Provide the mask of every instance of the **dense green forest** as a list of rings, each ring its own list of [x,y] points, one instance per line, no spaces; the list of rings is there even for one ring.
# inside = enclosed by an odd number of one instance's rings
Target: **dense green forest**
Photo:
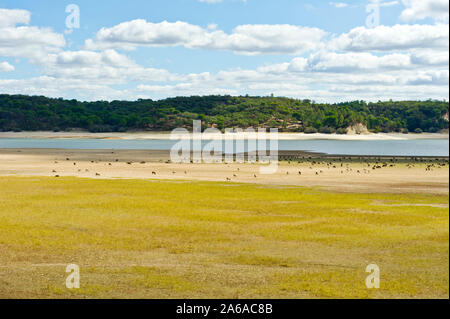
[[[357,101],[333,104],[324,104],[311,101],[277,97],[234,97],[230,96],[178,97],[161,100],[113,101],[81,102],[76,100],[54,99],[41,96],[7,95],[0,95],[0,131],[64,131],[76,129],[84,129],[93,132],[104,132],[142,130],[156,130],[165,131],[180,127],[192,128],[192,120],[201,119],[204,127],[232,128],[263,127],[278,128],[283,131],[312,133],[316,132],[345,134],[347,127],[361,123],[373,132],[437,132],[443,129],[448,129],[448,119],[449,103],[445,101],[412,101],[367,103],[363,101]]]

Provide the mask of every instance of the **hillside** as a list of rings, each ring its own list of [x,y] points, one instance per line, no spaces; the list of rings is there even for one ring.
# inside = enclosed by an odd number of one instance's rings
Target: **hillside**
[[[192,120],[202,119],[204,127],[217,127],[221,129],[228,127],[265,127],[278,128],[282,131],[314,133],[315,132],[344,134],[349,126],[362,124],[373,132],[437,132],[449,127],[448,121],[449,103],[444,101],[411,101],[367,103],[363,101],[357,101],[334,104],[322,104],[307,100],[301,100],[277,97],[234,97],[230,96],[178,97],[161,100],[111,101],[82,102],[75,100],[56,99],[39,96],[9,95],[0,95],[0,131],[62,131],[76,129],[82,129],[94,132],[104,132],[142,130],[166,131],[179,127],[192,128]]]

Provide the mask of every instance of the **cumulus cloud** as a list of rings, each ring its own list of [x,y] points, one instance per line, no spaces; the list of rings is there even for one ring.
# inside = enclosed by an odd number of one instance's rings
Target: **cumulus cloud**
[[[378,26],[374,28],[358,27],[351,30],[347,33],[345,33],[332,40],[329,45],[332,50],[357,51],[395,51],[421,48],[448,49],[449,45],[449,29],[448,25],[439,24],[437,25],[419,25],[405,25],[383,26]]]
[[[438,53],[431,51],[417,50],[411,53],[394,53],[382,55],[376,55],[371,53],[361,52],[353,52],[339,53],[322,50],[311,54],[308,58],[300,57],[294,58],[288,63],[284,63],[265,66],[257,69],[260,72],[268,74],[284,74],[288,72],[295,73],[343,73],[347,74],[368,73],[374,74],[375,73],[389,72],[401,70],[414,70],[437,67],[437,68],[448,67],[448,56],[445,51]]]
[[[379,57],[369,53],[347,53],[343,54],[332,52],[320,52],[311,55],[307,61],[305,69],[312,72],[330,72],[341,73],[339,72],[377,71],[407,68],[411,65],[411,60],[409,55],[403,54],[391,54]]]
[[[427,18],[431,18],[440,21],[448,21],[449,15],[449,0],[402,0],[402,1],[406,8],[401,14],[400,18],[404,21],[412,21],[421,20]]]
[[[32,26],[17,26],[17,24],[29,24],[31,14],[25,10],[18,10],[0,9],[0,56],[13,57],[24,57],[32,59],[37,59],[42,58],[50,52],[58,51],[65,46],[65,40],[63,35],[54,32],[48,28],[40,28]]]
[[[18,24],[29,24],[31,15],[29,11],[14,9],[16,10],[4,9],[0,8],[0,28],[5,27],[12,27]]]
[[[399,2],[397,1],[390,1],[388,2],[380,2],[379,5],[381,7],[389,7],[394,6],[399,4]]]
[[[44,61],[41,61],[44,68],[44,73],[49,76],[59,78],[64,78],[81,79],[111,84],[126,83],[126,81],[168,81],[180,79],[179,75],[172,74],[163,69],[149,68],[145,68],[137,64],[128,57],[113,50],[109,49],[101,52],[89,51],[65,51],[48,55]]]
[[[13,65],[12,65],[7,62],[0,62],[0,72],[10,72],[15,70],[13,69],[15,69]]]
[[[444,51],[428,50],[414,50],[411,54],[411,61],[413,64],[427,66],[446,66],[448,69],[449,63],[449,56],[448,51],[442,50]]]
[[[342,53],[322,51],[310,54],[308,58],[300,57],[294,58],[289,62],[262,66],[255,69],[245,69],[239,68],[220,71],[215,74],[206,73],[200,74],[193,74],[180,79],[178,84],[154,85],[141,84],[136,87],[137,91],[152,97],[161,97],[177,95],[206,94],[246,94],[267,95],[272,93],[276,95],[303,98],[307,97],[322,101],[332,102],[353,99],[360,99],[376,101],[380,99],[405,99],[448,98],[448,63],[443,56],[433,58],[429,51],[419,51],[404,53],[391,53],[382,55],[363,52],[346,52]]]
[[[0,9],[0,56],[25,58],[41,68],[41,76],[24,79],[4,79],[6,72],[0,80],[0,92],[72,97],[88,100],[134,99],[138,97],[162,98],[177,95],[233,94],[280,95],[331,102],[355,99],[375,100],[384,99],[404,99],[448,98],[449,92],[448,26],[441,23],[433,25],[408,25],[380,26],[370,29],[360,26],[340,35],[331,36],[321,29],[289,25],[239,25],[230,32],[221,31],[216,24],[205,28],[182,21],[153,23],[142,20],[134,20],[99,30],[93,39],[87,40],[83,50],[64,50],[65,43],[64,36],[46,28],[29,26],[31,14],[27,11]],[[208,72],[185,74],[172,73],[164,69],[145,67],[135,62],[128,54],[116,50],[123,49],[131,50],[143,47],[161,47],[180,46],[190,49],[220,50],[249,55],[260,54],[284,54],[295,55],[280,63],[268,64],[250,69],[236,67],[212,73]],[[0,62],[0,72],[14,71],[14,66],[7,62]],[[398,1],[382,2],[391,6]]]
[[[296,54],[309,51],[318,48],[327,33],[317,28],[304,27],[291,25],[245,25],[237,26],[229,35],[221,30],[210,30],[181,21],[153,23],[140,19],[119,24],[110,28],[102,28],[96,35],[95,40],[89,39],[85,42],[86,49],[100,49],[111,48],[134,49],[140,46],[182,46],[192,49],[227,50],[242,54]]]
[[[61,78],[57,78],[49,76],[41,76],[25,79],[0,79],[0,92],[8,94],[17,94],[40,95],[57,98],[60,97],[72,97],[76,96],[83,100],[107,100],[134,99],[134,94],[127,90],[120,90],[111,88],[110,86],[100,82],[87,82],[81,79]]]

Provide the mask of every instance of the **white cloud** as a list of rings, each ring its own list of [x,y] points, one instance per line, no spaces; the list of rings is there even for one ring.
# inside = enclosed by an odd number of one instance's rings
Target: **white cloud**
[[[10,72],[15,70],[13,69],[15,69],[13,65],[12,65],[7,62],[0,62],[0,72]]]
[[[20,23],[29,24],[31,14],[25,10],[18,10],[0,9],[0,56],[13,57],[24,57],[32,59],[40,59],[50,52],[58,51],[65,46],[65,40],[63,35],[54,32],[48,28],[40,28],[32,26],[15,26]]]
[[[54,56],[56,59],[56,63],[60,66],[73,66],[77,67],[90,66],[108,66],[129,67],[133,67],[137,65],[130,59],[124,55],[120,54],[113,50],[107,50],[101,53],[90,51],[65,51],[58,54]]]
[[[390,7],[396,5],[400,4],[399,3],[398,1],[391,1],[389,2],[380,2],[379,5],[381,7]]]
[[[86,41],[84,50],[74,51],[64,51],[65,42],[64,36],[49,29],[28,26],[31,14],[27,11],[0,9],[0,57],[24,57],[41,68],[41,76],[24,79],[4,79],[6,72],[0,80],[0,92],[46,95],[53,97],[73,97],[88,100],[134,99],[138,97],[160,98],[179,95],[234,94],[280,95],[331,102],[355,99],[373,100],[386,99],[406,99],[449,98],[448,24],[380,26],[372,29],[360,27],[330,39],[326,32],[319,29],[289,25],[241,25],[227,33],[212,24],[205,28],[184,22],[170,22],[150,23],[144,20],[135,20],[99,30],[94,39]],[[240,54],[296,54],[295,58],[276,64],[265,64],[253,69],[233,68],[211,73],[176,74],[162,69],[141,66],[126,54],[120,53],[114,49],[135,49],[142,46],[156,47],[181,46],[190,49],[221,50],[231,51]],[[14,71],[14,66],[7,62],[0,62],[0,72]],[[383,6],[394,5],[397,1],[382,2]]]
[[[446,66],[448,69],[449,63],[449,56],[448,51],[442,50],[444,51],[428,50],[414,50],[411,54],[411,60],[413,64],[421,65],[436,66]]]
[[[220,92],[237,92],[229,94],[246,94],[267,95],[272,93],[276,95],[300,98],[310,98],[320,101],[332,102],[357,99],[361,99],[373,101],[391,99],[424,99],[433,98],[437,99],[448,98],[449,94],[448,85],[448,66],[442,57],[433,60],[427,51],[418,51],[414,53],[395,53],[382,55],[360,52],[341,53],[321,51],[312,54],[307,58],[300,57],[292,59],[289,63],[284,63],[261,66],[255,69],[236,69],[224,70],[214,74],[209,73],[193,75],[180,79],[179,83],[167,85],[152,85],[142,84],[137,87],[138,92],[144,93],[148,96],[155,98],[178,95],[207,94],[220,94]]]
[[[251,54],[277,53],[294,54],[311,51],[320,47],[322,41],[327,33],[317,28],[302,27],[290,25],[243,25],[235,28],[231,35],[223,35],[216,38],[211,48],[215,49],[230,50],[238,53]]]
[[[449,82],[449,71],[447,70],[442,70],[438,71],[423,71],[413,75],[405,80],[405,84],[408,85],[426,85],[430,84],[435,85],[443,85],[448,86]]]
[[[86,82],[85,80],[65,78],[56,78],[48,76],[39,76],[39,77],[24,79],[0,79],[0,92],[7,94],[16,94],[41,95],[58,98],[59,97],[76,97],[83,100],[95,100],[134,99],[134,93],[127,90],[120,90],[111,88],[111,87],[100,82]]]
[[[343,8],[348,7],[348,4],[347,3],[339,2],[331,2],[329,3],[332,7],[333,6],[337,8]]]
[[[29,11],[14,9],[16,10],[4,9],[0,8],[0,28],[5,27],[12,27],[17,25],[18,24],[29,24],[30,19],[31,15]]]
[[[440,21],[448,21],[449,15],[449,0],[401,0],[406,7],[406,8],[401,14],[400,18],[404,21],[412,21],[421,20],[427,18],[431,18]]]
[[[94,40],[86,40],[86,49],[100,49],[111,48],[134,49],[140,46],[182,46],[193,49],[225,50],[243,54],[296,54],[309,51],[318,48],[327,33],[317,28],[288,25],[245,25],[237,26],[230,35],[221,30],[210,30],[181,21],[153,23],[140,19],[119,24],[110,28],[102,28],[97,34]]]
[[[46,59],[41,62],[44,69],[43,73],[51,77],[60,78],[83,79],[94,82],[99,81],[110,84],[126,83],[128,81],[165,81],[178,80],[180,77],[165,70],[152,68],[145,68],[137,64],[128,57],[110,49],[102,52],[86,51],[66,51],[55,54],[50,54]]]
[[[162,94],[166,96],[181,96],[204,95],[236,95],[240,93],[235,89],[225,88],[221,88],[209,85],[205,83],[198,84],[198,83],[185,82],[172,85],[138,85],[136,89],[140,92],[158,94]]]
[[[347,53],[343,54],[332,52],[320,52],[311,55],[308,59],[305,68],[305,70],[312,72],[330,72],[339,73],[343,72],[374,71],[389,70],[407,68],[411,66],[411,60],[409,55],[403,54],[391,54],[379,57],[369,53]]]
[[[302,73],[306,74],[315,73],[343,73],[347,74],[370,73],[394,72],[398,70],[412,70],[448,67],[448,54],[444,51],[440,52],[421,50],[417,50],[411,53],[396,53],[381,55],[375,55],[371,53],[363,52],[352,52],[342,53],[323,51],[312,53],[308,58],[298,57],[293,59],[288,63],[276,64],[257,68],[257,71],[269,74]]]
[[[449,29],[448,25],[439,24],[437,25],[419,25],[405,25],[383,26],[378,26],[374,28],[358,27],[351,30],[347,33],[341,35],[331,41],[329,45],[331,49],[349,51],[395,51],[419,48],[425,48],[444,49],[448,50],[449,44]]]

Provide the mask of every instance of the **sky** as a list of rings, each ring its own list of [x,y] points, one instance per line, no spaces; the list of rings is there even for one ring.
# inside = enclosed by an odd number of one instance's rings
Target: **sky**
[[[319,0],[145,0],[72,0],[68,1],[42,0],[0,0],[0,94],[22,94],[84,100],[112,100],[161,99],[165,97],[218,94],[267,96],[271,94],[321,102],[401,100],[449,99],[449,0],[339,0],[334,2]]]

